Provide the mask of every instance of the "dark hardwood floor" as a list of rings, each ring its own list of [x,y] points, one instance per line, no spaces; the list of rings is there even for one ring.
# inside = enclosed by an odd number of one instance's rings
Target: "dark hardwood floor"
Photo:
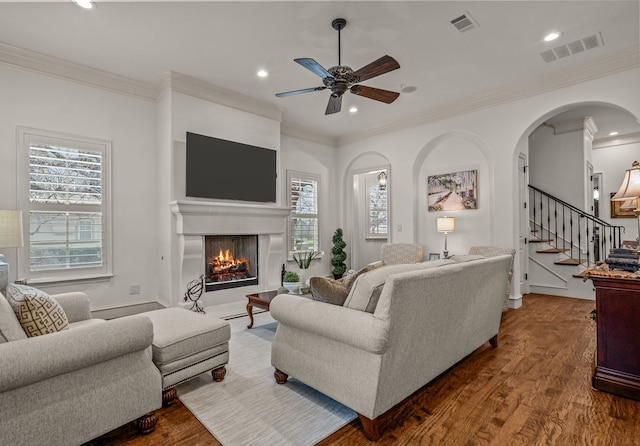
[[[503,312],[498,349],[492,349],[488,343],[447,372],[386,413],[380,421],[382,438],[377,445],[466,445],[547,445],[570,446],[577,445],[640,446],[640,402],[593,390],[590,384],[591,370],[595,348],[595,323],[589,319],[589,312],[594,308],[595,302],[576,299],[532,294],[525,296],[522,308]],[[132,423],[93,441],[88,445],[220,445],[178,400],[173,406],[158,411],[160,420],[154,432],[146,436],[137,434]],[[363,436],[359,421],[355,420],[318,444],[350,446],[372,444]]]

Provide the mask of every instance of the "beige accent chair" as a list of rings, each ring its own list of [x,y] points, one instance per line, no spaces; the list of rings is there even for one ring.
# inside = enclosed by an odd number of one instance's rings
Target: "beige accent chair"
[[[490,257],[504,255],[511,255],[512,259],[509,270],[505,300],[503,304],[503,312],[509,308],[508,304],[510,295],[511,285],[514,267],[515,249],[497,247],[493,246],[472,246],[469,250],[468,254],[473,255],[481,255],[486,257]]]
[[[28,338],[5,297],[0,292],[0,443],[4,445],[43,445],[62,446],[79,445],[137,419],[139,428],[143,433],[153,430],[157,421],[154,411],[162,406],[162,381],[160,373],[152,361],[153,324],[149,318],[139,315],[125,317],[109,321],[91,318],[87,294],[80,292],[51,295],[59,303],[71,323],[68,330]]]
[[[381,248],[381,260],[371,263],[366,267],[370,270],[386,265],[409,264],[419,263],[423,261],[423,249],[421,245],[405,243],[384,243]]]

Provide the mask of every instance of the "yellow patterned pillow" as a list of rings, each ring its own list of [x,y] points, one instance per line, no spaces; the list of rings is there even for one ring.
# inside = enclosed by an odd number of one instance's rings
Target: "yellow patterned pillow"
[[[7,299],[16,315],[17,319],[28,337],[30,337],[52,333],[68,329],[69,323],[65,313],[61,306],[52,298],[44,292],[35,288],[24,285],[8,284],[6,291]]]

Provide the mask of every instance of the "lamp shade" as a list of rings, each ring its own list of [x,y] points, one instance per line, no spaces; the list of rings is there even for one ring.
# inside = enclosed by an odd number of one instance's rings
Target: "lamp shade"
[[[0,248],[7,247],[18,247],[23,246],[22,215],[21,211],[11,210],[0,210]]]
[[[437,231],[440,232],[453,232],[455,228],[455,223],[454,218],[448,217],[444,216],[446,217],[437,218]]]
[[[640,197],[640,164],[638,161],[634,161],[631,169],[626,170],[625,176],[621,186],[615,195],[610,199],[613,201],[625,201],[639,197]]]

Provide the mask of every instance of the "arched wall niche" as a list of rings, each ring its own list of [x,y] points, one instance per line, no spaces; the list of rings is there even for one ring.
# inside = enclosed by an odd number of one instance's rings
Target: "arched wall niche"
[[[455,218],[455,231],[448,236],[448,250],[450,255],[466,253],[471,245],[491,245],[493,240],[493,220],[495,212],[494,193],[494,177],[492,157],[489,147],[483,139],[471,132],[455,131],[443,134],[433,139],[425,145],[416,158],[413,170],[414,188],[414,225],[415,231],[414,240],[425,248],[427,257],[428,253],[442,253],[444,246],[443,235],[436,230],[436,222],[438,217],[446,216]],[[427,176],[463,171],[476,170],[478,185],[478,209],[449,211],[428,212],[427,197]]]
[[[392,227],[391,219],[393,202],[392,194],[393,174],[389,160],[385,155],[375,151],[367,151],[356,156],[346,167],[343,182],[346,193],[344,199],[344,212],[345,218],[344,239],[347,244],[347,267],[357,269],[373,261],[380,260],[380,245],[388,240],[367,240],[365,236],[365,207],[363,183],[362,178],[368,173],[375,170],[386,169],[388,177],[387,187],[388,199],[388,228]]]

